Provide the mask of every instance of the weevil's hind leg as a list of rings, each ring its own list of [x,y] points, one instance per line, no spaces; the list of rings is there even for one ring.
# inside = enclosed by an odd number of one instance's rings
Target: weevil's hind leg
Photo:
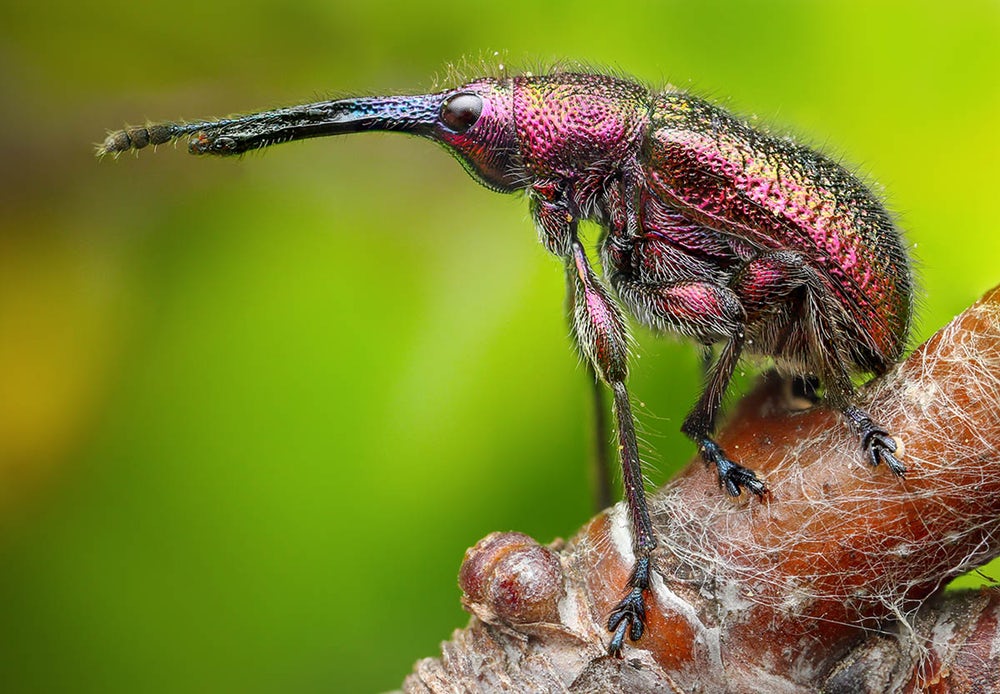
[[[869,414],[852,404],[842,408],[842,412],[858,435],[861,442],[861,446],[867,457],[869,463],[874,467],[884,462],[889,469],[898,477],[902,478],[905,474],[905,465],[896,457],[897,446],[896,442],[886,429],[873,421]]]
[[[584,355],[584,360],[590,385],[593,411],[593,432],[591,462],[591,475],[594,510],[598,512],[612,505],[612,472],[609,450],[610,432],[604,395],[604,387],[591,360]],[[576,268],[570,265],[567,269],[567,295],[566,306],[569,325],[573,326],[574,316],[575,276]]]
[[[834,343],[834,350],[819,350],[825,357],[824,370],[828,372],[826,401],[841,412],[857,435],[868,462],[875,468],[884,462],[894,475],[901,478],[905,475],[905,467],[897,455],[897,444],[889,432],[866,412],[855,405],[856,391],[849,375],[849,350],[838,337],[842,333],[835,329],[831,319],[841,308],[832,302],[821,292],[812,292],[809,296],[815,303],[809,308],[810,320],[815,321],[817,333],[829,337]]]
[[[846,358],[838,364],[839,372],[828,385],[826,401],[842,413],[858,438],[867,460],[873,468],[884,462],[894,475],[901,478],[905,476],[905,467],[896,454],[898,449],[896,442],[887,429],[878,423],[865,411],[854,405],[856,392],[847,371]]]

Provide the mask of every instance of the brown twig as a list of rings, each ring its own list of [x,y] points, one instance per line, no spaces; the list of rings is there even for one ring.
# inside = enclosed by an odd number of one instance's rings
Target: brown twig
[[[864,463],[855,438],[837,413],[821,408],[792,412],[780,380],[769,376],[738,405],[718,442],[766,480],[771,494],[765,501],[726,498],[700,463],[693,464],[651,499],[659,546],[646,636],[620,660],[606,656],[605,620],[626,581],[631,559],[626,513],[621,505],[597,516],[570,542],[544,547],[519,533],[494,533],[468,552],[460,577],[466,608],[475,616],[443,646],[442,658],[419,661],[404,685],[406,692],[516,691],[520,692],[689,691],[726,692],[993,691],[1000,689],[1000,592],[990,591],[943,592],[945,581],[1000,555],[1000,287],[948,324],[891,373],[864,389],[865,406],[904,444],[905,481]]]

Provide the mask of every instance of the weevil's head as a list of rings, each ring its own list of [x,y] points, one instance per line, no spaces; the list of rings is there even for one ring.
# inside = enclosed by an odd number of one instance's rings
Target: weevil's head
[[[489,188],[503,192],[513,191],[526,185],[514,128],[512,80],[483,78],[453,90],[424,95],[348,98],[310,104],[210,122],[179,124],[169,123],[134,127],[110,134],[98,151],[102,154],[113,154],[163,143],[184,136],[190,136],[189,151],[196,154],[233,155],[293,140],[370,131],[403,132],[437,141],[458,158],[473,177]]]
[[[587,73],[556,73],[548,75],[477,79],[456,89],[424,95],[344,98],[210,122],[157,124],[130,128],[110,134],[98,150],[100,154],[116,154],[190,135],[189,150],[197,154],[233,155],[297,139],[370,131],[404,132],[438,141],[457,157],[474,178],[491,189],[507,192],[526,187],[532,179],[577,179],[584,173],[596,179],[620,169],[621,162],[635,156],[648,119],[649,95],[643,87],[619,78]]]
[[[514,115],[514,100],[511,80],[480,79],[453,90],[430,97],[435,110],[433,125],[427,135],[440,142],[461,161],[466,170],[483,185],[502,192],[509,192],[527,185],[518,146]]]

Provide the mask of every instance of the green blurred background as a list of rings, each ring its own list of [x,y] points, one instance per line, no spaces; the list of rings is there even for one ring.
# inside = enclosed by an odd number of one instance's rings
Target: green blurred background
[[[884,187],[920,259],[924,291],[917,338],[922,340],[1000,279],[995,191],[1000,98],[999,3],[748,2],[359,3],[223,0],[207,3],[5,2],[0,6],[0,682],[4,692],[373,691],[396,688],[417,658],[439,653],[439,642],[465,623],[455,579],[464,549],[492,530],[517,528],[545,542],[571,533],[591,515],[587,475],[589,411],[584,373],[568,346],[560,266],[537,245],[524,202],[478,188],[444,152],[425,142],[378,134],[294,144],[240,160],[193,159],[180,148],[97,161],[91,145],[125,122],[218,116],[307,101],[336,93],[426,90],[448,82],[449,64],[502,51],[507,65],[535,67],[563,57],[611,66],[650,82],[689,87],[841,155]],[[633,377],[652,480],[660,484],[694,452],[676,429],[698,391],[698,358],[690,346],[642,334]]]

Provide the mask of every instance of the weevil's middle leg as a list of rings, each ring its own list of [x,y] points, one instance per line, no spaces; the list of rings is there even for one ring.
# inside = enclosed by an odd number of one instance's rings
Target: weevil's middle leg
[[[703,460],[717,467],[720,483],[732,497],[738,496],[744,488],[761,498],[766,492],[766,488],[753,471],[732,461],[711,437],[718,411],[724,395],[733,374],[744,344],[744,329],[742,325],[737,325],[730,340],[726,343],[708,377],[701,396],[682,426],[682,431],[697,442]]]
[[[728,338],[706,382],[702,395],[682,426],[682,430],[697,442],[703,458],[717,466],[720,482],[730,495],[738,496],[743,487],[760,497],[766,493],[766,488],[753,472],[731,461],[711,437],[720,405],[745,344],[747,325],[780,315],[781,307],[787,305],[792,293],[805,286],[807,290],[811,279],[805,260],[795,252],[778,251],[759,256],[746,262],[733,277],[728,288],[714,287],[717,299],[708,304],[705,317],[726,328]],[[703,291],[708,292],[713,288],[707,286]]]
[[[634,313],[645,316],[648,322],[656,327],[671,328],[707,341],[729,336],[708,376],[701,396],[682,426],[682,431],[698,445],[702,458],[718,470],[719,482],[731,495],[738,496],[744,488],[759,496],[765,494],[765,486],[752,471],[732,461],[711,437],[717,414],[743,348],[745,340],[745,311],[737,295],[729,288],[705,282],[684,281],[655,285],[636,282],[618,274],[612,278],[618,293]]]

